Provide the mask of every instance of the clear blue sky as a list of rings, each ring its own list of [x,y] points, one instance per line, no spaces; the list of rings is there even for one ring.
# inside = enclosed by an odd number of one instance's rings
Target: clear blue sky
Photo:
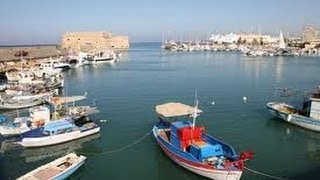
[[[0,5],[0,44],[22,44],[45,43],[58,43],[62,34],[67,31],[110,31],[116,34],[126,34],[130,36],[131,40],[136,42],[143,41],[161,41],[162,33],[168,34],[179,33],[188,36],[202,32],[226,32],[259,31],[271,33],[276,33],[281,29],[285,32],[295,33],[300,32],[303,26],[312,24],[313,25],[320,26],[320,0],[210,0],[116,0],[112,1],[108,0],[33,0],[1,0]]]

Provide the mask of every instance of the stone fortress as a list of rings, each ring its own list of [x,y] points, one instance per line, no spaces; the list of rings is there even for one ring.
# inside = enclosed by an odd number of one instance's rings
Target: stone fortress
[[[76,52],[78,51],[89,52],[106,49],[125,50],[129,48],[129,37],[121,35],[119,36],[114,36],[109,32],[68,32],[63,35],[61,41],[61,45],[37,45],[15,46],[4,46],[0,47],[0,62],[11,61],[19,61],[21,58],[21,56],[28,60],[32,59],[33,60],[46,58],[58,56],[67,54],[70,51]]]
[[[120,50],[129,48],[129,40],[128,36],[114,36],[109,32],[70,32],[64,34],[61,41],[61,49],[65,50],[80,51],[86,51],[84,52],[95,50],[102,50],[107,48],[110,49],[115,49]]]

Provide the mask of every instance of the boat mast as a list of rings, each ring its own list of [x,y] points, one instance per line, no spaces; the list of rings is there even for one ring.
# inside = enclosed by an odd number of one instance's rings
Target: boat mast
[[[194,105],[193,120],[192,128],[193,128],[194,130],[196,121],[198,108],[197,91],[198,91],[196,88],[195,96]]]
[[[282,31],[280,29],[279,42],[279,48],[282,49],[286,49],[286,45],[284,39]]]

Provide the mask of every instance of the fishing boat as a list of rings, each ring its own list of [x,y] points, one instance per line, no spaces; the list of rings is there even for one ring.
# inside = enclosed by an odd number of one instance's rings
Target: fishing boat
[[[43,99],[47,99],[54,94],[52,93],[54,92],[47,92],[35,94],[29,93],[31,92],[21,91],[16,91],[15,93],[13,92],[9,93],[12,94],[12,99],[15,100],[23,100],[38,99],[42,98]]]
[[[82,52],[78,52],[77,55],[69,55],[68,58],[68,63],[69,63],[71,68],[76,68],[84,65],[84,63],[88,57],[89,55],[86,53]]]
[[[41,68],[53,70],[51,69],[61,69],[63,72],[63,70],[67,70],[71,68],[70,64],[66,62],[63,61],[62,58],[56,58],[54,59],[50,57],[50,59],[48,60],[42,61],[40,65]]]
[[[35,106],[37,107],[30,108],[29,111],[29,116],[15,118],[13,122],[7,122],[0,125],[0,134],[5,137],[19,135],[23,133],[39,127],[42,126],[50,121],[50,110],[48,107],[44,106]]]
[[[319,94],[315,94],[306,101],[304,103],[304,107],[301,109],[295,107],[286,103],[282,102],[268,102],[266,105],[271,114],[280,119],[284,120],[284,121],[313,131],[320,132],[320,92]]]
[[[246,152],[239,154],[241,155],[236,154],[233,147],[205,133],[204,128],[195,125],[196,118],[202,111],[198,109],[198,103],[193,107],[180,103],[172,102],[156,106],[156,112],[160,121],[158,124],[153,127],[153,134],[157,142],[166,155],[176,163],[186,169],[194,173],[211,179],[222,180],[228,179],[229,180],[237,180],[241,177],[244,166],[244,162],[252,157],[252,152]],[[193,121],[188,120],[192,117]]]
[[[35,106],[40,105],[46,102],[45,98],[41,98],[27,99],[23,100],[7,99],[3,99],[1,96],[0,98],[0,109],[8,109],[6,110],[13,109],[21,109]]]
[[[21,134],[20,141],[17,143],[25,147],[37,147],[48,146],[62,143],[70,141],[98,133],[100,131],[100,127],[86,116],[78,119],[64,119],[55,121],[51,121],[43,126],[43,127],[32,130]]]
[[[81,155],[79,156],[74,153],[70,153],[53,161],[38,168],[18,178],[17,180],[42,180],[46,179],[55,180],[60,180],[65,179],[75,172],[78,169],[85,163],[86,157]]]
[[[84,116],[88,116],[99,112],[96,107],[86,106],[76,106],[75,103],[76,101],[80,101],[85,99],[87,94],[86,92],[84,96],[79,95],[77,96],[56,96],[49,98],[48,103],[52,104],[53,105],[56,112],[66,115],[70,116],[76,119],[81,117]],[[68,105],[72,102],[72,106]]]
[[[108,63],[114,62],[116,54],[111,50],[107,50],[105,51],[101,51],[97,53],[93,56],[93,61],[92,63],[94,64],[103,63],[110,62]]]

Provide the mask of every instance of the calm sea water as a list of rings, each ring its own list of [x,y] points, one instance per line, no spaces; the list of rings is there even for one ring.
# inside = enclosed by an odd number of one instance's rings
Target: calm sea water
[[[133,44],[129,51],[123,53],[121,61],[112,65],[105,64],[92,67],[84,67],[71,70],[65,73],[66,84],[65,95],[78,95],[88,92],[88,99],[77,104],[86,104],[98,106],[100,113],[93,118],[108,120],[106,123],[97,122],[101,125],[101,134],[65,144],[43,148],[27,149],[18,148],[7,150],[2,146],[0,157],[0,179],[13,179],[68,152],[73,151],[87,156],[86,164],[69,178],[71,179],[170,179],[179,180],[204,178],[189,172],[172,162],[160,149],[151,135],[146,138],[138,144],[122,151],[109,154],[102,154],[108,151],[120,148],[133,142],[148,132],[157,121],[154,110],[155,105],[171,101],[178,101],[189,104],[193,104],[195,88],[197,89],[201,108],[205,113],[197,119],[197,123],[205,126],[208,133],[217,137],[234,146],[237,152],[249,150],[254,152],[254,158],[247,162],[247,166],[253,169],[277,176],[287,177],[293,179],[319,179],[320,161],[320,134],[308,131],[288,124],[275,119],[266,111],[265,104],[269,101],[284,101],[296,104],[301,102],[302,91],[313,89],[320,84],[319,74],[320,70],[320,58],[304,57],[291,57],[257,58],[243,57],[237,53],[209,52],[192,52],[188,53],[168,52],[160,49],[160,43]],[[278,89],[287,87],[295,96],[285,97],[280,97]],[[242,179],[267,179],[267,178],[244,171]],[[247,103],[242,102],[244,96],[248,98]]]

